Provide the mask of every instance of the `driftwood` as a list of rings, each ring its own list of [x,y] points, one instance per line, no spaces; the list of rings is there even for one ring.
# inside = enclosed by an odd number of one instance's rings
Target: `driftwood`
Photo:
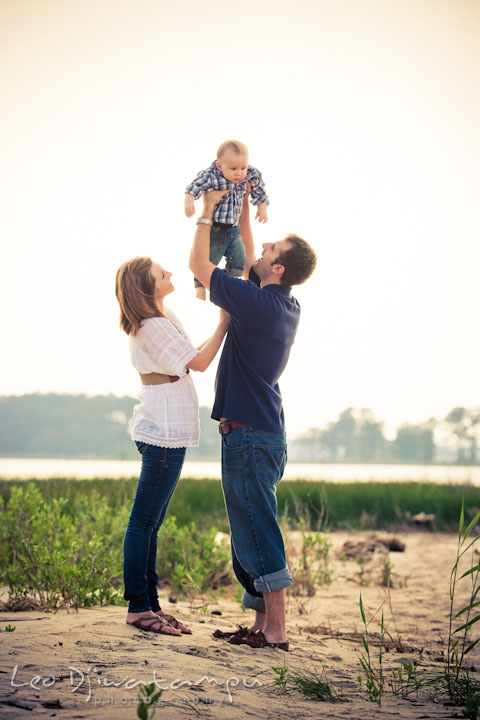
[[[368,554],[377,552],[383,554],[390,552],[401,552],[405,551],[405,543],[394,537],[381,537],[374,535],[365,540],[357,542],[350,541],[346,541],[339,552],[340,555],[351,559],[368,556]]]
[[[436,525],[436,518],[435,514],[427,514],[423,511],[411,517],[410,522],[415,526],[424,528],[435,529]]]

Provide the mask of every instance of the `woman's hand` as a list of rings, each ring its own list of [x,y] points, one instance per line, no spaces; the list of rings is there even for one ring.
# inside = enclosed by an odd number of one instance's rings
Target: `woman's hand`
[[[198,354],[186,365],[189,369],[202,372],[206,370],[214,358],[218,351],[228,330],[230,322],[230,315],[225,311],[221,309],[219,322],[212,336],[198,347]]]

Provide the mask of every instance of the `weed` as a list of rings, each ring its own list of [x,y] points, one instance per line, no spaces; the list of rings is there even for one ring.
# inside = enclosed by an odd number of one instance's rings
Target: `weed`
[[[385,681],[383,663],[383,651],[385,631],[383,607],[383,602],[375,614],[381,611],[380,630],[380,638],[377,664],[370,653],[369,632],[368,627],[375,615],[367,623],[361,593],[360,596],[360,609],[364,630],[362,634],[362,641],[364,652],[361,653],[359,660],[363,674],[358,676],[357,681],[362,688],[365,683],[365,690],[370,701],[380,704],[382,697]]]
[[[14,632],[16,630],[16,626],[13,626],[9,624],[5,626],[5,631],[8,632]]]
[[[287,687],[287,677],[288,669],[285,665],[282,667],[274,667],[272,668],[276,675],[274,681],[274,685],[277,690],[280,694],[284,694],[288,692]]]
[[[326,533],[306,531],[307,524],[305,518],[300,518],[299,525],[301,540],[300,550],[295,557],[291,547],[287,549],[289,565],[295,578],[295,582],[289,590],[289,594],[295,596],[313,597],[316,592],[316,587],[331,584],[333,577],[333,571],[328,561],[329,551],[333,545],[327,540]]]
[[[148,685],[141,685],[138,697],[137,716],[141,720],[148,720],[148,718],[153,719],[155,712],[155,704],[161,696],[163,691],[161,689],[155,692],[156,688],[155,683],[152,683]]]
[[[380,583],[381,587],[389,588],[393,587],[392,573],[393,566],[388,555],[381,555],[379,559],[379,563],[381,568]]]
[[[390,622],[386,625],[384,629],[386,634],[390,640],[393,647],[395,647],[396,651],[400,653],[405,652],[406,648],[397,627],[395,616],[393,611],[391,595],[390,586],[385,587],[387,588],[382,588],[385,595],[385,601],[387,604],[390,612],[391,622],[393,623],[395,634],[392,634],[389,630]]]
[[[417,666],[415,662],[405,660],[397,670],[393,669],[391,679],[389,680],[389,684],[392,694],[404,697],[414,693],[418,696],[419,690],[423,683],[417,672]]]
[[[218,587],[222,583],[231,582],[231,576],[228,568],[230,557],[224,542],[218,543],[215,539],[217,528],[211,528],[206,532],[200,532],[192,521],[189,526],[177,527],[175,518],[171,517],[166,520],[161,532],[158,537],[158,547],[159,567],[157,571],[160,577],[167,577],[173,590],[188,597],[192,609],[198,596],[210,588]]]
[[[274,686],[281,695],[290,692],[297,692],[313,700],[335,703],[340,702],[344,702],[345,698],[331,685],[326,675],[323,665],[320,670],[313,665],[311,669],[305,668],[301,669],[289,668],[285,666],[272,668],[276,675],[274,682]]]
[[[0,581],[9,586],[9,599],[3,606],[10,609],[30,609],[34,607],[55,610],[61,607],[72,608],[87,606],[124,603],[118,590],[122,584],[122,543],[131,507],[130,502],[120,507],[110,507],[107,500],[94,491],[69,502],[64,498],[54,498],[44,501],[40,490],[34,483],[12,487],[7,502],[0,509]],[[158,543],[158,574],[161,582],[172,584],[174,590],[192,599],[199,593],[231,581],[229,554],[223,545],[215,541],[216,530],[199,531],[194,524],[177,528],[175,518],[168,518],[159,534]]]
[[[368,585],[368,574],[364,557],[359,556],[355,558],[355,562],[357,565],[356,579],[361,587]]]
[[[7,506],[4,510],[0,533],[0,544],[8,544],[10,554],[1,574],[1,579],[8,584],[10,600],[14,602],[24,600],[33,595],[43,607],[48,608],[89,606],[97,604],[114,604],[117,593],[113,586],[114,578],[121,576],[121,547],[107,550],[108,536],[102,538],[96,531],[96,517],[86,528],[83,523],[76,527],[64,510],[65,500],[59,499],[44,504],[39,490],[32,483],[24,490],[14,486]]]
[[[472,640],[471,633],[473,625],[480,620],[480,616],[475,609],[480,606],[479,594],[480,588],[480,563],[475,559],[474,550],[474,545],[480,538],[480,534],[471,539],[471,534],[480,518],[480,512],[477,512],[466,528],[464,500],[462,500],[458,530],[458,534],[456,558],[451,572],[449,593],[450,597],[449,628],[447,646],[446,665],[441,675],[436,674],[432,679],[432,683],[443,685],[451,699],[456,704],[465,706],[464,716],[475,720],[479,717],[480,699],[480,683],[472,678],[469,669],[466,665],[466,657],[476,646],[480,639]],[[455,599],[458,586],[463,579],[470,583],[470,597],[468,603],[455,614]],[[471,550],[471,559],[469,569],[459,576],[459,564],[463,556]],[[456,627],[456,621],[461,623]]]

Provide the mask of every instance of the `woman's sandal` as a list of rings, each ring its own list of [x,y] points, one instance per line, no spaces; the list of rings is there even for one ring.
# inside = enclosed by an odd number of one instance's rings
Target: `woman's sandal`
[[[160,610],[154,611],[159,618],[163,620],[172,627],[176,629],[180,630],[181,633],[186,634],[192,634],[192,630],[186,626],[178,620],[172,615],[166,613],[159,609]]]
[[[179,637],[178,633],[165,632],[163,628],[169,627],[173,627],[170,623],[165,621],[158,615],[156,619],[149,616],[145,616],[137,619],[130,623],[126,623],[145,631],[155,632],[153,633],[168,635],[172,637]]]

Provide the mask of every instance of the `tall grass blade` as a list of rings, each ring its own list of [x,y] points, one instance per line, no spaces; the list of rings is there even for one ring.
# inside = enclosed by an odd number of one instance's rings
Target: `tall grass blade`
[[[470,628],[472,625],[480,620],[480,614],[473,619],[458,628],[454,630],[454,633],[457,633],[467,628]]]
[[[462,498],[462,502],[460,515],[459,524],[459,537],[461,537],[462,532],[464,524],[464,498]]]
[[[480,534],[479,533],[468,545],[468,546],[463,549],[459,556],[460,557],[464,555],[480,538]]]
[[[453,619],[456,619],[463,614],[471,610],[475,607],[480,605],[480,601],[476,601],[478,602],[471,603],[465,607],[456,614]]]
[[[451,645],[449,649],[450,650],[450,654],[455,652],[458,646],[460,640],[458,639],[457,639]],[[452,634],[453,636],[453,633]]]
[[[363,622],[366,627],[366,619],[364,610],[363,605],[362,596],[360,593],[360,609]]]
[[[459,578],[457,579],[459,580],[480,570],[480,563],[471,568],[467,571]]]
[[[480,510],[475,516],[466,529],[462,540],[461,545],[463,545],[473,528],[476,524],[480,518]]]
[[[464,652],[464,656],[465,655],[473,649],[477,644],[480,640],[480,638],[479,638],[473,642],[468,646]]]

